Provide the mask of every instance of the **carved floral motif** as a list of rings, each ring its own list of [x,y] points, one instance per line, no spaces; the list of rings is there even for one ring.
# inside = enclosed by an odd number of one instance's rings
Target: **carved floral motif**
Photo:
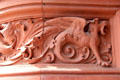
[[[35,19],[20,20],[11,22],[5,24],[1,24],[0,29],[0,52],[1,60],[0,65],[8,65],[13,64],[21,60],[22,58],[23,62],[32,63],[42,62],[45,63],[74,63],[72,64],[84,63],[88,64],[89,63],[95,63],[102,66],[108,66],[111,64],[112,60],[111,52],[110,33],[109,26],[107,22],[108,21],[99,21],[97,18],[92,20],[86,20],[82,18],[76,17],[61,17],[53,19],[47,20],[46,20],[43,25],[43,21],[41,18]]]

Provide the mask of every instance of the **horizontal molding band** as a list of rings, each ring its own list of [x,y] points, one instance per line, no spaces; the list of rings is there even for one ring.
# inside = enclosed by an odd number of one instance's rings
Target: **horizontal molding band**
[[[43,0],[44,2],[44,6],[43,6],[46,19],[47,18],[59,17],[64,16],[75,16],[89,18],[94,18],[96,17],[104,19],[108,19],[114,15],[119,8],[120,10],[120,1],[118,0],[109,0],[111,1],[105,0],[90,0],[92,1],[86,0],[69,0],[69,3],[68,0]],[[0,2],[0,19],[0,24],[3,23],[8,22],[14,20],[30,18],[33,18],[42,17],[42,4],[41,0],[10,0],[4,0]]]
[[[120,7],[120,0],[43,0],[45,4],[63,4],[67,5],[65,4],[72,5],[81,5],[96,6],[101,6],[116,7]],[[9,7],[23,4],[39,3],[42,3],[42,0],[1,0],[0,3],[0,9],[7,7]]]
[[[25,65],[18,65],[6,66],[2,67],[1,65],[0,70],[0,77],[5,76],[11,76],[24,75],[28,75],[33,74],[31,75],[36,74],[83,74],[81,75],[85,74],[89,75],[89,74],[91,75],[94,74],[92,75],[96,74],[97,76],[97,74],[112,75],[119,75],[120,73],[120,69],[118,68],[119,69],[115,68],[105,68],[97,66],[89,65],[79,65],[73,64],[75,65],[71,64],[36,64],[32,65],[28,64],[27,65],[23,64]]]

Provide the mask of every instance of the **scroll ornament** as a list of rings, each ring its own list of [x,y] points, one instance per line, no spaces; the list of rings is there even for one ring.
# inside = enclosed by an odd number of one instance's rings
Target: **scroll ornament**
[[[20,20],[10,22],[3,24],[1,24],[0,29],[0,65],[10,65],[21,61],[27,63],[62,63],[81,64],[83,63],[86,64],[94,63],[103,66],[108,66],[110,65],[112,61],[111,50],[110,35],[107,21],[99,21],[97,18],[92,20],[85,20],[84,18],[74,17],[57,17],[59,18],[50,19],[46,20],[43,26],[43,19],[41,18],[32,19]]]

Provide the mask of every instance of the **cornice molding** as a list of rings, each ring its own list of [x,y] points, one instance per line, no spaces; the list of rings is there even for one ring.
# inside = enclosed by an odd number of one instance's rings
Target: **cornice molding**
[[[113,16],[120,7],[120,1],[118,0],[98,0],[100,1],[96,0],[69,0],[69,2],[66,0],[43,0],[44,6],[44,13],[46,18],[56,17],[63,16],[77,16],[81,17],[90,18],[98,17],[102,19],[108,19]],[[0,23],[3,23],[8,22],[13,20],[22,19],[31,18],[42,17],[42,9],[41,11],[42,5],[42,1],[40,0],[9,0],[2,0],[0,3]]]

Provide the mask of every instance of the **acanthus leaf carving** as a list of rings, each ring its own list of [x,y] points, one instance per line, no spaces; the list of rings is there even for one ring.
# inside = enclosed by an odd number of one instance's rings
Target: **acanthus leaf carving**
[[[1,28],[0,39],[0,47],[1,60],[2,58],[0,65],[8,65],[13,64],[20,60],[21,59],[29,63],[43,62],[46,63],[71,63],[75,64],[84,63],[95,63],[102,66],[108,66],[111,64],[112,60],[111,51],[110,34],[107,21],[100,21],[96,18],[92,20],[85,20],[84,18],[74,17],[60,17],[54,19],[46,20],[44,24],[44,33],[43,30],[43,21],[41,18],[35,19],[20,20],[11,22],[5,24],[1,24],[2,30]],[[107,31],[105,31],[105,27],[108,27]],[[87,30],[84,29],[87,28]]]

